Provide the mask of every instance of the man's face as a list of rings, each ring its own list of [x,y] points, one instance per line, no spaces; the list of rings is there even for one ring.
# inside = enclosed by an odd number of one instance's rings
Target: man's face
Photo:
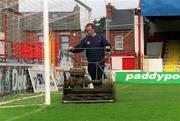
[[[90,26],[89,25],[86,29],[86,33],[87,32],[89,36],[93,36],[95,33],[94,29]]]

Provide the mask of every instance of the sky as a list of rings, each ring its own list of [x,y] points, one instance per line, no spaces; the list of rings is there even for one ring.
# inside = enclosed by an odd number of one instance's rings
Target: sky
[[[110,2],[113,6],[118,9],[122,9],[137,8],[139,0],[80,0],[84,3],[91,8],[92,8],[92,19],[99,18],[100,18],[106,15],[105,6],[107,4]],[[49,0],[49,7],[51,10],[52,11],[70,11],[72,10],[76,3],[75,4],[74,0]],[[41,11],[42,9],[42,0],[19,0],[20,6],[20,11],[26,11],[24,12],[35,11]]]
[[[109,2],[118,9],[124,9],[137,8],[138,6],[138,1],[140,0],[82,0],[82,2],[83,2],[92,8],[92,18],[97,18],[103,16],[105,16],[106,12],[105,9],[105,5],[109,3]]]

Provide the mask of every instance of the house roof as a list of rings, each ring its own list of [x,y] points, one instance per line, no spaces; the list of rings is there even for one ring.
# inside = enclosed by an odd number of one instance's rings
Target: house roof
[[[51,13],[50,16],[50,27],[51,29],[56,31],[60,30],[64,31],[62,30],[81,30],[80,27],[80,16],[79,11],[74,11],[76,12],[67,12],[55,13]]]
[[[57,31],[75,30],[80,30],[80,15],[79,11],[74,11],[72,12],[50,12],[49,14],[50,30]],[[41,12],[39,13],[23,13],[24,16],[21,23],[21,28],[25,31],[39,31],[43,29],[43,13]]]
[[[126,10],[122,10],[114,9],[112,15],[112,19],[110,23],[109,21],[109,30],[129,30],[134,28],[134,11],[136,10],[132,9]]]

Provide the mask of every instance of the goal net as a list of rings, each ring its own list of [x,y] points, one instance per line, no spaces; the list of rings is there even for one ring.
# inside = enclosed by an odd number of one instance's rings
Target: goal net
[[[43,0],[1,0],[0,3],[0,107],[7,106],[13,107],[17,106],[36,105],[41,105],[45,103],[45,79],[46,75],[44,74],[45,70],[44,64],[45,60],[44,46],[44,42],[46,38],[44,38],[43,7]],[[72,0],[49,0],[48,5],[49,23],[48,21],[49,31],[49,49],[50,78],[50,89],[52,94],[60,94],[59,90],[63,87],[63,71],[68,69],[74,65],[72,59],[66,50],[67,46],[74,45],[79,42],[83,35],[81,31],[83,26],[89,21],[88,16],[87,18],[88,10],[80,5],[76,2]],[[58,99],[60,96],[58,95]]]

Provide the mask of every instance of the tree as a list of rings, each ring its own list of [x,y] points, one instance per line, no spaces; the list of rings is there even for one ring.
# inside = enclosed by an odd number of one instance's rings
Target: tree
[[[94,20],[93,22],[95,26],[95,31],[99,33],[103,33],[105,27],[105,23],[106,19],[107,18],[103,17],[98,20]]]

